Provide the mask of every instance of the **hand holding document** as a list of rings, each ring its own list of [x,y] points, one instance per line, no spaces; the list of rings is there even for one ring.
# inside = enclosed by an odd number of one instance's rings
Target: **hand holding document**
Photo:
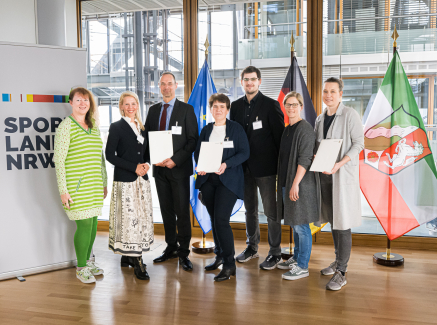
[[[202,142],[201,145],[198,162],[197,169],[198,172],[214,173],[218,171],[221,165],[222,158],[223,154],[223,142]]]
[[[166,159],[171,158],[173,155],[172,131],[151,131],[147,134],[149,134],[149,143],[151,164],[154,165],[162,162]]]
[[[314,160],[311,166],[310,171],[317,172],[329,172],[333,169],[337,159],[343,140],[341,139],[325,139],[321,141],[321,142]]]

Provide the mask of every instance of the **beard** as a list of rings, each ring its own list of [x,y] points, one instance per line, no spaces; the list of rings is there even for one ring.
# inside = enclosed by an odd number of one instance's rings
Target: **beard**
[[[246,94],[251,95],[252,95],[257,93],[259,89],[257,89],[259,88],[255,89],[251,91],[246,90]]]

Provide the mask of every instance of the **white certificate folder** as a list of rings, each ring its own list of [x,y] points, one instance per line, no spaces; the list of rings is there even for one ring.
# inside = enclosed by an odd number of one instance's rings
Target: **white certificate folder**
[[[200,171],[208,173],[213,173],[217,172],[221,165],[222,158],[223,154],[223,142],[202,142],[201,144],[198,162],[197,169],[198,173]]]
[[[148,131],[149,137],[149,143],[151,164],[153,165],[161,162],[168,158],[171,158],[173,155],[173,150],[172,131]]]
[[[323,139],[320,144],[314,160],[311,166],[310,171],[317,172],[326,172],[324,171],[330,172],[333,168],[337,160],[338,155],[343,141],[342,139]]]

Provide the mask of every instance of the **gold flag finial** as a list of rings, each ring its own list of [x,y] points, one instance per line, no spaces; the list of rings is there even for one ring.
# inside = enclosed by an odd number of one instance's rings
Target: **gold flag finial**
[[[292,35],[290,40],[291,48],[291,52],[294,52],[295,51],[294,46],[295,41],[294,37],[293,33],[294,34],[292,30]]]
[[[396,41],[399,36],[398,31],[397,33],[396,24],[394,30],[394,31],[391,37],[392,37],[394,41],[393,46],[393,47],[397,47],[397,43]]]
[[[204,44],[205,48],[205,55],[206,57],[209,53],[208,49],[210,45],[208,40],[208,36],[206,36],[206,40]]]

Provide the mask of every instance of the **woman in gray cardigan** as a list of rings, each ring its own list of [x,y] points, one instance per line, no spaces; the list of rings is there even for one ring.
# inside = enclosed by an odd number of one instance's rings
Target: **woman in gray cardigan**
[[[279,269],[291,269],[281,276],[284,280],[295,280],[309,276],[308,267],[312,246],[312,236],[309,224],[319,220],[317,189],[315,173],[308,170],[311,165],[316,141],[316,136],[311,125],[300,116],[304,103],[301,94],[294,92],[290,92],[285,97],[283,103],[289,119],[289,124],[285,129],[281,141],[278,165],[277,217],[279,223],[283,217],[284,223],[293,227],[295,242],[294,256],[287,261],[277,265]]]
[[[342,100],[343,81],[335,78],[330,78],[325,81],[322,98],[327,107],[324,111],[316,120],[315,129],[318,143],[324,139],[343,139],[342,146],[333,170],[319,173],[321,189],[321,223],[330,222],[335,249],[336,259],[331,265],[321,271],[322,275],[334,275],[325,288],[329,290],[339,290],[347,283],[345,274],[350,256],[352,243],[351,228],[361,225],[361,198],[359,182],[359,153],[364,149],[364,139],[363,128],[359,114],[353,109],[343,105]]]

